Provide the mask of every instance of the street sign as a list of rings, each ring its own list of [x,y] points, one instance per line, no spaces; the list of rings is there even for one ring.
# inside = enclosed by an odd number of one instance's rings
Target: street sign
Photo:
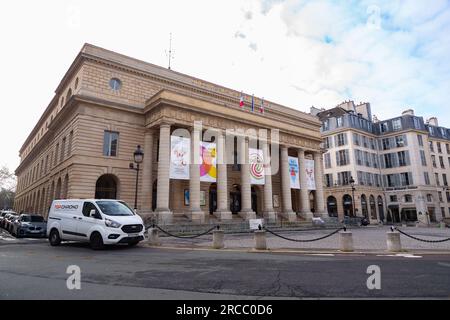
[[[260,225],[262,226],[260,227],[262,227],[264,223],[264,219],[251,219],[249,220],[250,230],[258,230]]]

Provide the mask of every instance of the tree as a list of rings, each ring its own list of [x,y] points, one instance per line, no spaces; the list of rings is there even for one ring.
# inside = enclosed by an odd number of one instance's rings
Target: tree
[[[14,173],[10,172],[7,167],[3,166],[4,167],[0,167],[0,209],[9,209],[13,207],[15,194],[16,181]]]

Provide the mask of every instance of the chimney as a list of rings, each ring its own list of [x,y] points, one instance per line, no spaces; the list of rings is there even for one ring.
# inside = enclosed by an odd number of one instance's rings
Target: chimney
[[[404,111],[403,110],[402,115],[409,115],[414,116],[414,110],[412,109],[408,109]]]
[[[428,119],[428,124],[434,126],[438,126],[438,121],[437,117],[432,117]]]

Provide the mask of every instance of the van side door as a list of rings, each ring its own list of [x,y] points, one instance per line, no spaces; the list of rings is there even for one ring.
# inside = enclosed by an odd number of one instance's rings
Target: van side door
[[[61,227],[62,235],[62,240],[79,240],[83,238],[77,233],[77,228],[78,222],[82,215],[80,209],[72,208],[64,208],[65,206],[70,206],[70,204],[62,203],[61,204],[63,207],[62,209],[55,210],[55,217],[59,218]]]
[[[82,219],[79,220],[78,224],[77,233],[82,234],[83,234],[86,239],[89,240],[90,232],[91,228],[95,225],[102,221],[101,219],[101,215],[94,203],[87,201],[85,201],[83,205],[82,211],[83,217],[82,215]],[[93,217],[90,216],[90,212],[91,210],[95,210],[97,215],[100,219]]]

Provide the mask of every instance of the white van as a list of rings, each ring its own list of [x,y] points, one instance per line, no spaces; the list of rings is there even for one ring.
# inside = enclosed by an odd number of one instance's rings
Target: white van
[[[135,245],[144,239],[144,226],[143,221],[125,202],[116,200],[55,200],[52,204],[48,215],[47,234],[49,241],[52,246],[58,246],[63,240],[89,242],[93,249],[101,249],[104,245],[111,244],[122,244]]]

